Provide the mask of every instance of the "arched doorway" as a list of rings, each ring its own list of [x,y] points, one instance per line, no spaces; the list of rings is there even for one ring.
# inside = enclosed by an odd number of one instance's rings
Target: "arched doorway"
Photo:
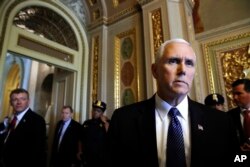
[[[67,9],[63,9],[63,5],[59,2],[29,1],[4,1],[5,7],[0,13],[1,22],[0,23],[1,28],[0,51],[0,70],[3,75],[0,75],[0,88],[3,90],[0,94],[0,116],[2,119],[5,115],[3,106],[7,102],[3,102],[8,92],[4,91],[6,79],[18,81],[13,75],[14,71],[20,72],[14,76],[19,76],[17,87],[25,87],[30,93],[30,97],[33,102],[33,107],[36,103],[35,98],[37,95],[37,87],[38,83],[44,83],[46,76],[42,80],[37,75],[42,73],[45,65],[54,67],[52,88],[50,96],[51,98],[49,105],[51,111],[49,116],[50,124],[48,131],[48,141],[50,145],[54,130],[55,125],[58,120],[58,114],[63,105],[72,105],[75,111],[75,119],[79,121],[85,119],[86,111],[85,106],[87,98],[87,79],[88,69],[87,65],[88,59],[88,45],[85,31],[78,21]],[[8,69],[5,68],[6,57],[8,53],[13,53],[25,57],[31,61],[29,75],[21,70],[25,66],[25,63],[19,64]],[[27,79],[26,81],[24,75]]]

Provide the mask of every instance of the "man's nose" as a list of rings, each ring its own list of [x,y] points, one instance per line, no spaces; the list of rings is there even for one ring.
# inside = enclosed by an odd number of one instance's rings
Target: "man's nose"
[[[180,63],[178,66],[178,75],[185,75],[186,73],[186,67],[185,63]]]

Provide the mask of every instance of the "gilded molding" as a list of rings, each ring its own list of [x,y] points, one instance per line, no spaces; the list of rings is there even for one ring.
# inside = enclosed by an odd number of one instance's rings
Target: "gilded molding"
[[[208,43],[203,45],[203,49],[205,53],[205,63],[207,67],[209,88],[211,93],[218,93],[224,92],[229,109],[235,107],[232,98],[232,93],[231,86],[232,82],[239,78],[244,78],[245,76],[244,71],[250,68],[250,61],[249,56],[248,49],[250,42],[250,32],[245,33],[225,38]]]
[[[231,92],[232,92],[231,85],[234,81],[240,78],[244,78],[245,76],[244,70],[245,71],[250,69],[250,61],[249,56],[250,56],[247,51],[248,49],[248,45],[244,44],[241,46],[238,47],[240,48],[236,48],[232,50],[226,51],[221,53],[220,56],[222,60],[221,65],[222,63],[223,77],[225,83],[225,87],[227,94],[226,94],[229,99],[230,99],[228,104],[229,108],[231,108],[235,107],[234,103],[233,102],[233,96]]]
[[[92,23],[88,26],[88,30],[90,30],[102,25],[110,25],[117,22],[118,21],[119,21],[123,18],[130,16],[138,12],[139,11],[138,7],[131,7],[129,8],[128,8],[116,14],[111,17],[108,18],[103,16],[97,19]]]
[[[2,52],[3,42],[5,40],[4,38],[6,31],[7,24],[9,17],[11,11],[19,4],[24,2],[28,2],[25,0],[18,0],[20,1],[16,1],[11,4],[6,13],[4,13],[5,15],[2,29],[1,33],[0,37],[1,35],[0,44],[0,53]],[[83,36],[81,33],[80,29],[80,28],[73,17],[66,12],[66,10],[62,7],[52,1],[50,2],[51,1],[46,1],[46,3],[55,7],[59,9],[68,17],[69,17],[75,26],[77,30],[76,31],[80,34],[81,34],[80,37],[81,41],[84,41]],[[39,6],[41,5],[27,5],[24,7],[23,8],[30,6]],[[46,8],[47,8],[51,10],[52,9],[46,6],[41,6]],[[83,52],[84,54],[85,47],[84,45],[83,48]],[[1,59],[1,54],[0,57]]]
[[[92,93],[92,101],[93,101],[97,100],[98,90],[98,68],[99,52],[99,36],[97,36],[93,38],[93,45],[94,43],[93,48],[93,79],[92,84],[93,82]]]
[[[157,50],[159,47],[163,42],[163,38],[162,21],[161,10],[160,8],[155,10],[153,10],[151,15],[152,25],[151,29],[153,30],[153,38],[154,54],[156,55]]]
[[[147,4],[153,1],[154,0],[137,0],[138,3],[142,6]]]
[[[124,99],[129,101],[130,103],[131,97],[130,99],[131,95],[130,92],[135,93],[132,99],[136,101],[138,100],[139,89],[138,88],[138,74],[137,70],[136,49],[136,33],[135,28],[129,30],[116,35],[115,39],[114,50],[114,103],[114,107],[117,108],[124,104]],[[124,42],[128,39],[132,39],[132,43],[131,47],[128,48],[123,46]],[[132,46],[132,50],[128,50],[126,49],[131,49]]]
[[[1,35],[0,44],[0,53],[3,53],[2,52],[2,48],[3,50],[2,46],[3,48],[4,39],[6,31],[7,24],[11,10],[17,5],[21,2],[25,0],[20,1],[22,0],[19,1],[16,1],[12,4],[10,6],[7,10],[4,16],[3,26],[2,29],[1,33],[0,37]],[[1,54],[0,54],[0,58],[1,58]]]

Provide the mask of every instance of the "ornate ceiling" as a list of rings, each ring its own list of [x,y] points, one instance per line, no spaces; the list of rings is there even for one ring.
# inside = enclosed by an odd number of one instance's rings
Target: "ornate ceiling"
[[[153,0],[61,0],[61,2],[73,11],[76,16],[87,30],[90,30],[100,25],[108,25],[112,24],[121,19],[129,16],[137,12],[140,12],[140,4],[144,4]],[[59,15],[53,11],[47,8],[40,6],[30,6],[19,11],[14,18],[13,23],[18,27],[26,30],[30,32],[46,38],[66,46],[73,49],[78,50],[78,48],[75,35],[69,24]]]
[[[59,43],[68,47],[75,50],[79,50],[78,49],[75,33],[72,30],[69,24],[65,21],[63,17],[59,16],[58,14],[51,10],[50,9],[39,6],[30,6],[30,7],[20,10],[16,15],[13,21],[13,24],[20,28],[24,29],[30,32],[46,38],[55,42]]]
[[[139,5],[141,0],[74,0],[76,1],[68,0],[61,0],[61,3],[62,2],[74,11],[78,16],[83,16],[84,14],[84,17],[79,17],[87,28],[90,29],[102,24],[111,24],[122,18],[126,17],[136,12],[140,11],[140,5]],[[153,1],[151,0],[145,0],[148,1]]]

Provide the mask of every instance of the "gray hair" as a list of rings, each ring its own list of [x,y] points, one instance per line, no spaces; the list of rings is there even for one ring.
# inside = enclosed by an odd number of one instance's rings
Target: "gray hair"
[[[160,45],[156,54],[155,61],[156,63],[161,57],[162,56],[163,56],[165,48],[168,44],[175,43],[183,43],[189,45],[187,46],[191,46],[191,44],[185,40],[180,38],[174,38],[176,39],[171,39],[166,41]]]

